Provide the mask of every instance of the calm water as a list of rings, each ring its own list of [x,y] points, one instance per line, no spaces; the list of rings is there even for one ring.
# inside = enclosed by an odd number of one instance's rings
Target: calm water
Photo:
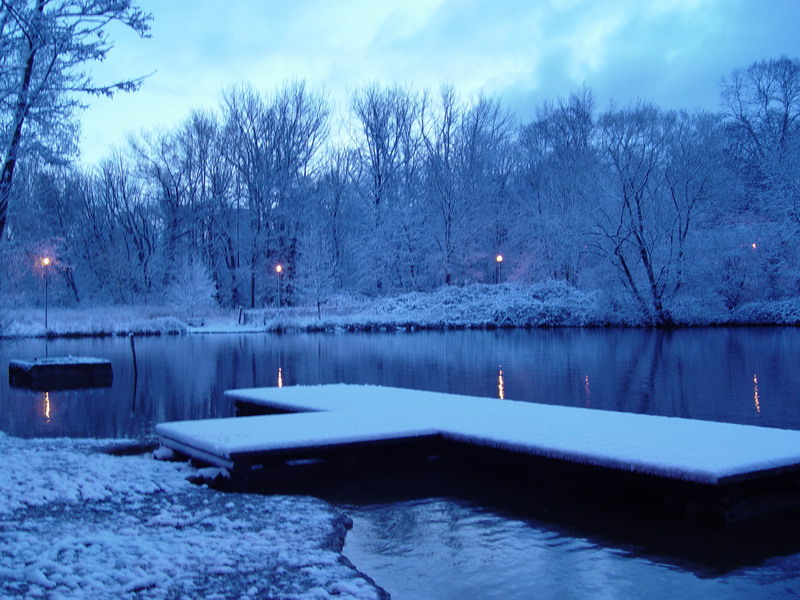
[[[570,330],[300,335],[217,335],[136,339],[138,374],[134,374],[128,339],[44,340],[0,341],[0,365],[7,369],[8,359],[71,354],[110,357],[114,368],[114,386],[100,390],[36,392],[9,388],[5,376],[0,391],[0,430],[18,436],[149,437],[156,422],[233,415],[233,408],[221,395],[229,388],[342,382],[381,384],[566,405],[800,429],[800,330],[785,328],[728,328],[666,332],[631,330]],[[430,473],[410,479],[400,476],[317,486],[315,492],[345,507],[356,522],[344,552],[399,600],[467,598],[782,598],[800,595],[800,526],[794,522],[737,535],[702,533],[610,511],[592,512],[585,502],[571,503],[531,491],[522,502],[518,488],[504,488],[505,482],[454,482],[442,474]]]

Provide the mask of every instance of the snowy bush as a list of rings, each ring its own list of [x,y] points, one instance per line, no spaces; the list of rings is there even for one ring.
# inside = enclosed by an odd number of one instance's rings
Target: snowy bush
[[[541,284],[528,285],[520,284],[475,284],[464,287],[446,287],[432,293],[412,293],[378,301],[359,315],[354,316],[355,320],[375,326],[393,327],[411,325],[426,327],[515,327],[574,326],[597,324],[601,322],[594,295],[585,293],[562,282],[548,282]]]
[[[733,322],[741,324],[766,324],[789,325],[800,325],[800,298],[787,299],[788,300],[747,303],[738,308],[734,313]]]
[[[0,328],[0,337],[18,337],[52,335],[59,336],[90,336],[121,335],[132,333],[143,335],[178,334],[187,332],[187,323],[174,315],[174,309],[169,308],[137,307],[88,307],[81,309],[50,309],[47,332],[45,332],[42,309],[7,309],[7,325]]]

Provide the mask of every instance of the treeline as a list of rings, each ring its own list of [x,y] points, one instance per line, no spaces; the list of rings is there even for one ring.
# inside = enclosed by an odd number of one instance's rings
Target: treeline
[[[41,302],[41,277],[48,268],[51,295],[60,303],[184,304],[256,307],[317,303],[345,294],[381,296],[489,281],[530,282],[561,280],[583,290],[600,290],[614,310],[634,312],[655,323],[669,323],[676,308],[690,303],[712,310],[731,310],[745,302],[796,297],[800,282],[798,246],[800,163],[800,61],[782,57],[753,64],[721,80],[721,112],[668,111],[646,101],[599,110],[588,88],[542,104],[531,118],[518,122],[495,97],[465,98],[450,86],[433,91],[371,85],[354,91],[346,111],[333,112],[325,97],[294,82],[268,94],[244,85],[227,91],[217,111],[195,111],[175,130],[139,134],[125,147],[90,170],[30,157],[19,164],[9,207],[7,240],[2,243],[3,298],[18,305]],[[54,257],[49,268],[40,264],[42,256]]]

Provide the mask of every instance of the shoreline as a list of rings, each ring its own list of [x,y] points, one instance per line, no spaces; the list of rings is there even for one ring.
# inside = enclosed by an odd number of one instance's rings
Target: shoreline
[[[0,537],[5,541],[0,557],[0,592],[16,597],[38,597],[56,593],[62,598],[113,598],[133,596],[157,599],[181,596],[254,598],[263,596],[300,600],[329,597],[357,600],[386,600],[389,594],[343,555],[344,540],[351,525],[350,518],[328,502],[307,496],[229,494],[187,481],[196,472],[185,463],[158,462],[150,454],[125,455],[126,440],[19,438],[0,433],[0,445],[7,463],[0,481]],[[54,515],[58,515],[58,527],[53,526]]]
[[[649,329],[663,331],[670,331],[709,328],[742,328],[799,327],[800,322],[730,320],[704,323],[674,323],[666,325],[614,323],[593,324],[523,325],[486,323],[464,324],[444,323],[392,322],[338,324],[319,324],[273,323],[260,327],[244,327],[233,324],[226,326],[215,325],[207,326],[184,323],[178,328],[163,329],[158,327],[105,330],[95,331],[33,332],[22,334],[0,334],[0,340],[33,339],[45,339],[49,340],[124,337],[150,337],[196,335],[266,334],[287,335],[305,333],[333,334],[350,333],[398,333],[462,331],[477,331],[571,329],[609,330],[616,329]]]
[[[172,307],[140,307],[118,306],[52,309],[46,330],[40,308],[0,309],[0,339],[40,338],[45,339],[206,334],[380,333],[393,332],[576,328],[599,329],[656,329],[666,331],[684,329],[727,327],[800,327],[800,298],[789,300],[747,305],[739,310],[725,314],[676,314],[669,324],[657,324],[635,315],[612,314],[582,303],[532,300],[522,303],[512,301],[506,306],[484,301],[452,303],[434,302],[438,298],[416,298],[410,303],[391,299],[360,306],[327,308],[320,318],[312,307],[293,307],[232,310],[214,309],[192,314]]]
[[[45,314],[43,307],[0,308],[0,338],[50,338],[165,335],[193,333],[290,333],[478,330],[551,328],[562,327],[676,329],[702,327],[763,326],[800,326],[800,296],[748,303],[729,309],[712,299],[684,298],[668,307],[666,322],[657,322],[651,314],[644,313],[620,298],[609,297],[598,291],[583,291],[562,282],[551,282],[535,284],[479,284],[377,298],[354,295],[333,296],[316,305],[228,309],[180,305],[123,305],[52,308]]]

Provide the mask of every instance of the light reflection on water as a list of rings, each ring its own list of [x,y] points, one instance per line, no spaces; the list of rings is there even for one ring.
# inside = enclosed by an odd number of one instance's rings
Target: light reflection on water
[[[50,422],[50,408],[51,410],[50,403],[50,392],[45,392],[43,400],[43,410],[46,424]]]
[[[761,407],[759,395],[758,384],[758,379],[757,374],[753,374],[753,384],[754,390],[753,394],[754,400],[754,405],[757,413],[761,413]]]
[[[498,372],[498,399],[503,400],[505,399],[505,384],[504,380],[502,366]]]
[[[466,331],[369,334],[213,335],[137,339],[136,380],[128,338],[61,340],[0,340],[0,368],[6,369],[10,358],[32,358],[43,353],[43,343],[51,356],[70,354],[109,357],[115,370],[112,388],[50,392],[51,420],[46,429],[35,415],[42,398],[27,390],[11,389],[4,377],[0,385],[0,430],[18,436],[135,437],[151,435],[155,422],[234,415],[234,410],[222,395],[227,388],[326,383],[368,383],[572,406],[800,429],[800,328],[721,328],[672,331],[576,329],[517,331]]]

